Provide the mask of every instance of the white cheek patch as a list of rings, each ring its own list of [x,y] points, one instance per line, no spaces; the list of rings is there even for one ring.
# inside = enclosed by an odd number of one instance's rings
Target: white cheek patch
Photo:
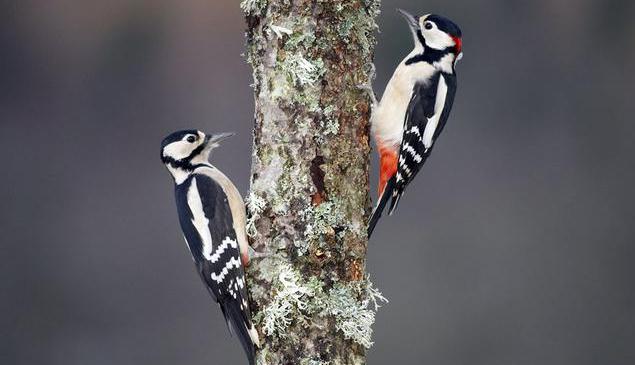
[[[449,35],[442,31],[436,28],[429,30],[423,30],[423,35],[427,45],[431,48],[439,50],[443,50],[450,47],[454,47],[454,40]]]
[[[194,147],[193,144],[189,143],[185,141],[179,141],[171,143],[164,148],[164,156],[170,157],[176,160],[180,160],[189,156]]]

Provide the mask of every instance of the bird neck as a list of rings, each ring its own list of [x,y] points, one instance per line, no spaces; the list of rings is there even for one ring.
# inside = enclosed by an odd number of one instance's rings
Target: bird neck
[[[210,165],[209,162],[209,156],[211,151],[209,150],[205,150],[201,153],[191,158],[190,163],[190,164],[194,166],[201,165]]]
[[[425,46],[420,48],[416,48],[406,57],[405,62],[406,66],[421,62],[425,62],[431,64],[436,68],[451,73],[453,70],[453,66],[455,58],[456,57],[451,48],[447,48],[443,50],[439,50]]]
[[[178,185],[185,181],[190,174],[196,169],[200,167],[207,167],[214,168],[209,162],[209,151],[202,150],[199,154],[193,154],[182,160],[178,160],[168,157],[163,158],[165,164],[174,179],[176,184]]]
[[[173,178],[175,182],[175,184],[179,185],[183,183],[189,176],[192,172],[194,170],[186,167],[174,165],[170,163],[169,162],[166,166]]]

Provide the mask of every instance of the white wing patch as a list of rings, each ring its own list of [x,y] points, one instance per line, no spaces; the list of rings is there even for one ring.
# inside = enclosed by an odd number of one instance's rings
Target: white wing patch
[[[412,128],[406,132],[410,134],[415,134],[419,137],[421,137],[419,128],[416,124],[415,126],[410,127]]]
[[[188,188],[187,199],[188,205],[193,215],[192,222],[198,233],[203,244],[202,250],[204,256],[207,260],[211,260],[212,250],[213,248],[210,230],[208,225],[209,221],[205,215],[200,195],[197,187],[196,178],[193,178],[189,190]]]
[[[212,263],[214,263],[218,261],[226,249],[231,246],[232,248],[236,249],[238,246],[237,242],[229,237],[226,237],[223,241],[221,245],[220,244],[212,256],[209,258]]]
[[[424,131],[423,136],[423,141],[424,145],[427,149],[431,147],[433,143],[433,137],[438,125],[439,120],[443,111],[447,94],[448,88],[443,75],[440,75],[438,85],[435,103],[434,111],[434,115],[429,119]]]
[[[232,257],[226,264],[224,268],[222,269],[220,273],[212,273],[210,278],[220,284],[224,279],[225,277],[233,267],[235,268],[239,268],[241,264],[241,261],[236,257]]]

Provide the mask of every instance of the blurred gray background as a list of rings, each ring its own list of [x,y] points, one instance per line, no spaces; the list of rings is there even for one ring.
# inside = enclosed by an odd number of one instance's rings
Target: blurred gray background
[[[382,220],[369,247],[368,271],[390,302],[379,311],[369,363],[505,365],[635,364],[635,191],[635,131],[634,116],[635,2],[590,0],[382,1],[375,89],[381,93],[393,68],[412,47],[407,27],[394,10],[397,6],[419,14],[433,12],[450,16],[463,28],[465,58],[459,65],[459,90],[451,119],[423,173],[409,190],[396,216]],[[217,364],[246,362],[237,341],[229,337],[220,314],[197,278],[177,224],[171,180],[159,161],[159,142],[166,133],[186,127],[240,133],[215,155],[215,162],[246,192],[249,178],[252,117],[251,70],[242,57],[245,25],[236,0],[193,0],[29,1],[5,0],[0,3],[0,151],[2,158],[0,225],[0,364]]]

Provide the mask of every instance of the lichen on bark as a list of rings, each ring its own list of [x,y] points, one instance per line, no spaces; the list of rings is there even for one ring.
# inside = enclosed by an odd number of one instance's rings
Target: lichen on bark
[[[370,206],[368,177],[369,155],[369,105],[367,97],[356,85],[366,84],[374,46],[375,18],[379,11],[379,2],[374,0],[245,0],[240,4],[247,17],[247,57],[254,70],[255,120],[252,163],[251,191],[248,198],[249,230],[252,247],[271,256],[253,261],[248,272],[254,319],[264,342],[257,355],[259,364],[364,364],[366,350],[371,344],[370,337],[375,308],[371,303],[382,296],[371,285],[365,272],[367,241],[365,225]]]

